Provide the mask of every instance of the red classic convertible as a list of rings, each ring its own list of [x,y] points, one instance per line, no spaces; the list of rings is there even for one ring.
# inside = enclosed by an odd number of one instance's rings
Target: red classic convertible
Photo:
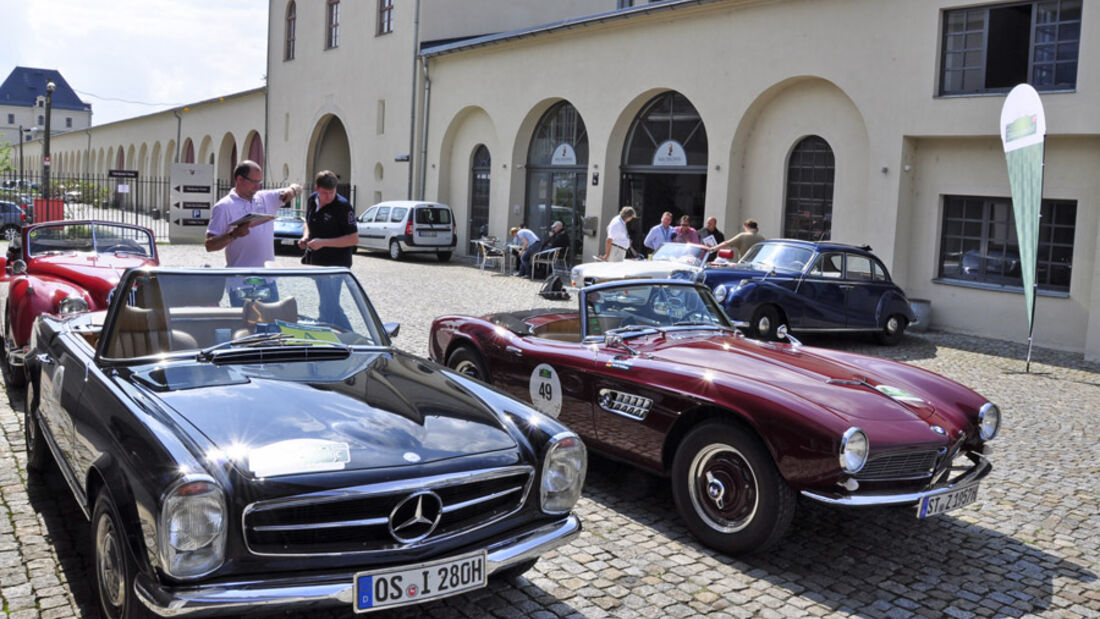
[[[589,286],[580,291],[577,312],[559,309],[496,314],[483,317],[443,316],[434,320],[429,351],[432,359],[490,383],[572,427],[594,450],[670,477],[676,504],[689,529],[705,544],[730,554],[764,549],[780,541],[793,517],[797,493],[823,502],[850,506],[915,504],[917,517],[925,518],[975,501],[979,483],[991,470],[986,443],[998,433],[1001,411],[979,394],[942,376],[904,364],[862,355],[805,347],[784,333],[788,343],[769,343],[746,338],[733,327],[706,287],[681,280],[630,280]]]
[[[147,228],[103,221],[78,220],[43,223],[23,229],[21,248],[9,247],[7,270],[11,277],[3,317],[4,342],[0,352],[9,387],[22,387],[25,383],[24,358],[30,345],[31,327],[36,317],[42,314],[67,314],[85,311],[106,309],[109,297],[126,269],[133,267],[157,266],[158,258],[153,233]]]

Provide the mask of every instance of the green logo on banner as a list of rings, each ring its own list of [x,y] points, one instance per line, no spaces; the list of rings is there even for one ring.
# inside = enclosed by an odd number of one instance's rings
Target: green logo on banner
[[[1033,135],[1037,132],[1038,125],[1036,116],[1032,115],[1022,116],[1006,126],[1005,139],[1006,143],[1028,136]]]

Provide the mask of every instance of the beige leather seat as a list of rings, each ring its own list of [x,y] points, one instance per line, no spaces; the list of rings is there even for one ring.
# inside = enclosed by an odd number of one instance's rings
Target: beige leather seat
[[[183,331],[169,331],[163,311],[134,307],[127,305],[121,308],[116,323],[113,338],[108,349],[108,356],[114,358],[129,358],[160,354],[175,350],[197,349],[197,342],[193,336]]]
[[[246,300],[243,307],[244,325],[233,334],[234,339],[246,336],[253,333],[257,323],[274,323],[278,320],[290,323],[298,323],[298,311],[296,299],[292,297],[287,297],[278,301],[268,303],[256,300]]]

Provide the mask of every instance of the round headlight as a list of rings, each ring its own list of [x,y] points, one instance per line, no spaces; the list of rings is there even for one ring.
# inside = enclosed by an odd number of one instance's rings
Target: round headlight
[[[982,439],[987,441],[995,438],[998,433],[1001,421],[1001,414],[999,409],[996,405],[987,402],[980,410],[978,415],[979,423],[979,432]]]
[[[578,436],[570,432],[563,432],[551,438],[543,460],[542,476],[540,486],[540,503],[543,511],[552,514],[560,514],[568,512],[580,498],[586,473],[587,463],[586,448]]]
[[[869,454],[869,442],[862,430],[857,427],[851,427],[844,434],[841,441],[839,459],[840,466],[843,471],[850,474],[856,473],[863,468]]]
[[[58,305],[58,313],[63,314],[85,312],[89,310],[89,305],[82,296],[72,295],[61,300]]]
[[[714,289],[713,294],[717,301],[722,302],[725,300],[728,290],[725,284],[721,284]]]
[[[171,575],[178,578],[198,577],[209,573],[220,566],[224,558],[226,530],[226,507],[222,491],[213,481],[201,480],[190,480],[179,484],[167,493],[162,501],[158,531],[159,548],[164,568]]]

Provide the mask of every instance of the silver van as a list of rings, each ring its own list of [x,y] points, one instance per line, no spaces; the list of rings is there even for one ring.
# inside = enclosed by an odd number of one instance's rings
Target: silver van
[[[356,247],[368,250],[387,251],[393,260],[400,259],[405,253],[426,252],[435,253],[441,262],[449,261],[456,244],[455,222],[451,208],[446,204],[416,201],[388,201],[373,205],[358,217],[357,222],[359,239]]]

